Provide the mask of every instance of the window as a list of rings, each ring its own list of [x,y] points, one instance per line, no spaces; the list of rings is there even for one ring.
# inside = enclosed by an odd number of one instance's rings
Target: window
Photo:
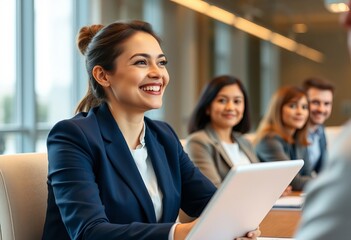
[[[74,49],[73,24],[73,7],[72,0],[49,1],[45,0],[35,0],[35,90],[37,101],[37,115],[36,117],[38,125],[42,123],[52,125],[61,119],[71,117],[73,113],[71,103],[73,91],[72,92],[73,72],[73,53]]]
[[[81,96],[82,89],[76,89],[82,84],[75,81],[75,76],[81,76],[84,69],[76,63],[79,57],[75,46],[75,35],[79,26],[85,24],[88,18],[89,12],[87,0],[62,0],[58,1],[36,0],[32,1],[22,0],[12,1],[0,0],[0,20],[5,23],[3,27],[7,37],[1,38],[0,51],[0,65],[2,76],[0,83],[0,154],[6,154],[22,152],[45,151],[47,135],[53,124],[62,119],[71,117],[74,113],[74,108]]]
[[[0,42],[0,65],[2,76],[0,83],[0,129],[12,129],[18,122],[18,118],[16,110],[16,77],[16,57],[15,59],[16,51],[16,1],[0,0],[0,20],[3,24],[3,32],[5,37],[1,37]],[[0,154],[6,152],[6,148],[11,149],[15,149],[15,136],[7,131],[0,131]]]

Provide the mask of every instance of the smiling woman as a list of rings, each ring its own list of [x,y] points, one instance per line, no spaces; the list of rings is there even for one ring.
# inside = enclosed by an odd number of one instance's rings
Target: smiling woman
[[[159,43],[160,41],[148,23],[139,21],[115,22],[105,27],[98,25],[83,27],[78,36],[78,46],[86,58],[86,65],[89,78],[89,90],[77,108],[77,115],[71,119],[60,121],[51,130],[47,140],[49,165],[48,178],[48,206],[43,239],[161,239],[184,239],[195,223],[175,224],[180,207],[190,215],[198,217],[216,190],[215,186],[193,165],[172,128],[166,123],[152,120],[144,116],[146,111],[161,107],[163,94],[169,81],[168,73],[166,67],[167,61]],[[257,230],[249,233],[253,240],[261,233]]]
[[[206,86],[193,112],[189,125],[189,135],[186,142],[186,150],[192,160],[199,168],[216,186],[220,185],[231,168],[238,165],[258,162],[251,144],[242,135],[250,130],[249,100],[245,89],[242,83],[238,78],[228,75],[224,75],[213,78]]]
[[[138,122],[142,122],[144,112],[153,109],[159,109],[162,105],[162,97],[167,85],[169,81],[169,76],[166,67],[167,61],[156,38],[147,33],[141,32],[137,32],[128,39],[125,43],[121,44],[121,48],[125,50],[118,57],[115,64],[112,69],[106,70],[101,65],[95,65],[92,70],[93,78],[103,87],[110,110],[114,117],[118,118],[122,112],[139,113],[139,117],[133,118]],[[129,146],[134,148],[137,146]]]
[[[186,140],[185,148],[191,159],[204,175],[209,178],[218,188],[226,177],[232,167],[259,162],[255,154],[251,143],[242,135],[250,130],[249,100],[245,89],[240,79],[229,75],[222,75],[214,78],[207,84],[192,114],[189,124],[188,130],[190,134]],[[187,223],[193,219],[182,212],[180,212],[180,220]]]

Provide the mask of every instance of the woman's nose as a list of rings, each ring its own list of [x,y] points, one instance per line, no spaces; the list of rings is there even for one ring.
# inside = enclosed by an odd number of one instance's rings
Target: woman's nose
[[[304,106],[299,106],[297,109],[297,113],[301,114],[307,110]]]
[[[232,101],[228,101],[225,107],[226,110],[230,110],[234,109],[234,105]]]
[[[161,70],[156,64],[151,64],[149,70],[148,76],[151,78],[155,78],[159,79],[162,75]]]

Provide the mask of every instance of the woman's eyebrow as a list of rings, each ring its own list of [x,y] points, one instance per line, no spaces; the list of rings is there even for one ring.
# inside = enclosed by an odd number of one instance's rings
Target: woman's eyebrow
[[[132,59],[135,57],[139,56],[147,58],[151,58],[151,55],[150,54],[142,53],[137,53],[133,55],[129,58]],[[159,58],[166,57],[165,54],[160,54],[156,57]]]

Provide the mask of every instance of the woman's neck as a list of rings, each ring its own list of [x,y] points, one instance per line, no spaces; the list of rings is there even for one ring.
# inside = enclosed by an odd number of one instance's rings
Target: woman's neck
[[[290,136],[293,137],[296,131],[296,128],[285,128],[285,132]]]
[[[141,132],[142,132],[144,124],[144,114],[143,112],[139,113],[132,112],[130,111],[126,111],[123,109],[116,106],[111,106],[109,103],[109,108],[123,135],[130,149],[134,149],[140,144],[140,140],[139,140]]]
[[[215,131],[219,139],[224,142],[229,143],[233,143],[234,140],[232,138],[232,128],[223,128],[217,127],[211,124],[212,127]]]

